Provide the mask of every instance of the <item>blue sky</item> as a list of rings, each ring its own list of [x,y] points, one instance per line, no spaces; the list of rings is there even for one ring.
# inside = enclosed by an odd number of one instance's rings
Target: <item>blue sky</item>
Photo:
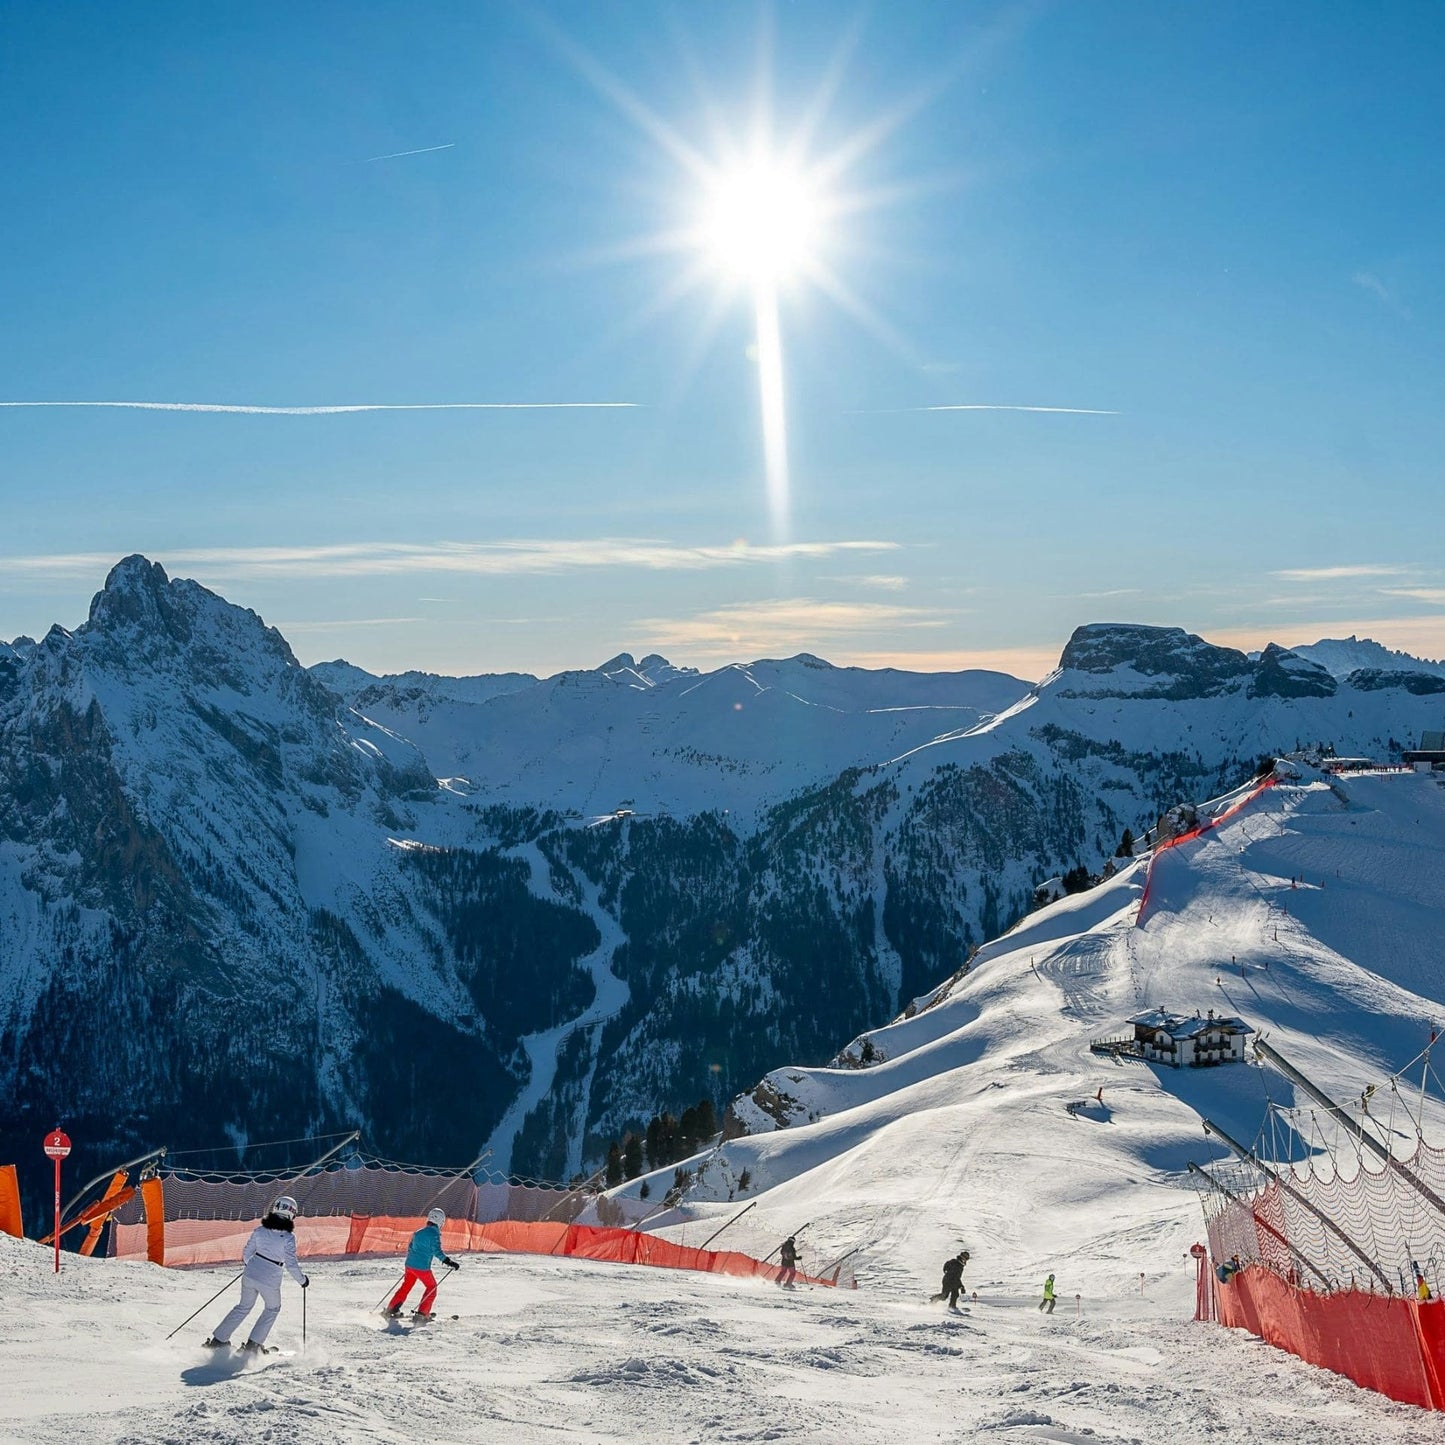
[[[307,415],[0,407],[0,637],[76,624],[114,559],[138,550],[264,614],[308,661],[340,655],[377,670],[555,670],[630,649],[699,664],[809,649],[841,662],[1044,671],[1077,623],[1109,618],[1177,624],[1238,645],[1362,632],[1434,657],[1445,654],[1445,567],[1439,499],[1445,426],[1441,333],[1445,239],[1445,10],[1437,5],[1052,4],[372,5],[3,5],[0,57],[0,401],[147,401],[272,406],[627,402],[619,408],[374,411]],[[812,118],[811,160],[843,154],[820,252],[855,306],[802,279],[780,301],[791,490],[784,516],[770,512],[764,469],[752,300],[718,273],[685,290],[697,253],[656,243],[699,213],[700,183],[675,152],[719,156],[719,135],[749,136],[765,94],[780,144]],[[1079,412],[926,410],[993,405],[1077,408]]]

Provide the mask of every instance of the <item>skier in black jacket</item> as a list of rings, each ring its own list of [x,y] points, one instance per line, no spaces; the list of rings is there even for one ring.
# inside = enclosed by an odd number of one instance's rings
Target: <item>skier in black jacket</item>
[[[795,1237],[791,1235],[780,1247],[780,1265],[783,1273],[777,1281],[783,1288],[793,1288],[797,1272],[798,1256]]]
[[[951,1310],[958,1311],[958,1296],[962,1289],[962,1278],[963,1270],[970,1257],[968,1251],[964,1250],[957,1255],[945,1261],[943,1268],[941,1291],[931,1297],[933,1303],[947,1298]]]

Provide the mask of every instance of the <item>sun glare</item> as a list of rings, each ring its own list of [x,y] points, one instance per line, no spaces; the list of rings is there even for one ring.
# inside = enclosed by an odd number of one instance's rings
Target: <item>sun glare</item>
[[[706,248],[715,263],[727,274],[755,286],[781,287],[811,266],[819,236],[820,204],[806,176],[768,160],[759,160],[719,176],[712,186],[703,227]]]
[[[691,376],[726,312],[745,295],[754,323],[754,344],[747,349],[756,367],[763,466],[774,540],[787,540],[791,512],[784,330],[785,301],[806,288],[820,292],[886,344],[905,351],[895,333],[845,283],[835,267],[844,256],[861,252],[858,236],[848,236],[860,214],[893,203],[909,189],[897,185],[860,191],[854,173],[874,151],[937,92],[932,86],[864,123],[825,150],[815,142],[840,89],[859,29],[846,29],[812,99],[796,113],[796,124],[781,137],[772,130],[771,78],[762,75],[756,88],[756,111],[740,132],[728,132],[723,109],[701,90],[698,94],[710,133],[707,145],[697,145],[584,51],[559,35],[559,43],[590,84],[682,170],[689,187],[665,206],[671,223],[610,252],[617,259],[678,252],[688,256],[688,266],[627,324],[629,331],[696,290],[713,290],[712,304],[697,333],[683,377]]]

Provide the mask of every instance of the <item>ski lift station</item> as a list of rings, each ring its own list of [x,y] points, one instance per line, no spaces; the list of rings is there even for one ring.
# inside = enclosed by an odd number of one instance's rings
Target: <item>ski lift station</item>
[[[1205,1015],[1181,1016],[1156,1008],[1126,1020],[1133,1027],[1135,1051],[1146,1060],[1181,1067],[1203,1067],[1244,1060],[1245,1041],[1255,1030],[1237,1016],[1216,1015],[1212,1009]]]
[[[1421,771],[1445,769],[1445,730],[1440,731],[1427,731],[1422,733],[1420,748],[1403,752],[1406,763]]]

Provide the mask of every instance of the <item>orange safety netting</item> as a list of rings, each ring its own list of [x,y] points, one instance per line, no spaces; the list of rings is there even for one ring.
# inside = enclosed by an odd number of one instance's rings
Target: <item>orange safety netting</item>
[[[1247,1266],[1215,1291],[1218,1317],[1225,1325],[1242,1328],[1308,1362],[1333,1371],[1400,1402],[1437,1410],[1445,1409],[1445,1304],[1436,1299],[1422,1304],[1408,1297],[1349,1290],[1326,1294],[1300,1288],[1264,1267]]]
[[[1154,848],[1148,864],[1136,922],[1138,926],[1142,925],[1150,900],[1156,861],[1167,851],[1198,838],[1222,825],[1280,781],[1273,773],[1238,799],[1220,814],[1175,837],[1161,841]]]
[[[443,1246],[450,1252],[520,1252],[779,1280],[787,1273],[781,1266],[765,1263],[740,1252],[695,1249],[640,1231],[548,1221],[505,1220],[484,1222],[449,1219],[442,1229]],[[295,1229],[298,1254],[303,1257],[385,1256],[402,1254],[413,1233],[425,1222],[419,1217],[353,1215],[297,1219]],[[202,1265],[239,1262],[245,1243],[258,1220],[165,1220],[163,1262],[168,1265]],[[136,1257],[145,1251],[147,1224],[116,1224],[113,1253]],[[826,1278],[794,1273],[798,1282],[835,1287],[839,1281],[839,1268]]]

